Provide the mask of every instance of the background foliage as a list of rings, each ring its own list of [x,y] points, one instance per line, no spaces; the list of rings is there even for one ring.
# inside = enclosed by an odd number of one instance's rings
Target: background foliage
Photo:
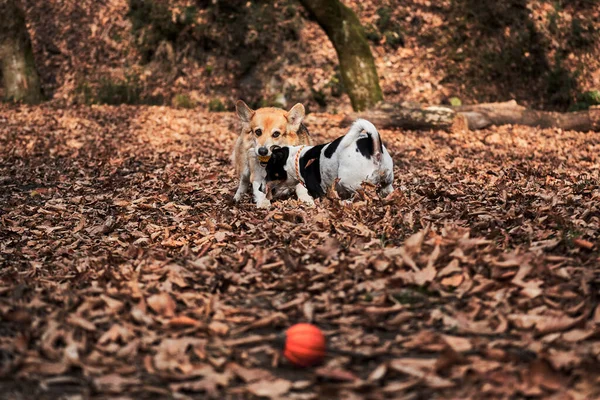
[[[340,82],[335,52],[325,35],[295,0],[262,1],[150,0],[116,0],[103,4],[90,0],[39,3],[33,0],[26,0],[28,18],[46,93],[66,102],[95,103],[171,104],[180,107],[201,107],[214,110],[231,110],[236,99],[243,98],[253,105],[288,105],[301,100],[313,110],[343,111],[349,107]],[[563,110],[584,108],[597,103],[600,84],[600,57],[598,26],[600,22],[598,1],[580,1],[511,0],[504,2],[457,0],[436,2],[383,0],[379,1],[345,1],[356,11],[365,27],[375,56],[382,87],[387,100],[439,104],[455,96],[464,103],[517,99],[523,104],[537,108]]]

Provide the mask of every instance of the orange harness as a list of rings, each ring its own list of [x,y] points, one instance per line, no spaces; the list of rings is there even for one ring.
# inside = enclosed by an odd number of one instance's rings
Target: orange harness
[[[302,151],[305,146],[303,145],[298,151],[296,156],[295,163],[295,170],[297,178],[302,185],[306,188],[306,184],[303,181],[300,174],[299,169],[299,161],[300,155]]]

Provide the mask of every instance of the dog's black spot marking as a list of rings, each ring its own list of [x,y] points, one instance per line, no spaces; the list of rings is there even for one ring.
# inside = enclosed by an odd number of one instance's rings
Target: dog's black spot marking
[[[369,136],[361,138],[356,141],[357,148],[356,151],[361,153],[365,158],[369,159],[373,156],[374,152],[374,147],[372,135],[369,133],[366,134]],[[379,139],[380,147],[380,152],[383,152],[383,142]]]
[[[287,174],[285,170],[285,166],[289,155],[289,147],[281,147],[283,148],[274,149],[270,158],[265,168],[267,174],[266,181],[287,180]]]
[[[330,158],[331,158],[336,151],[340,143],[344,137],[345,136],[342,136],[336,139],[328,145],[324,152],[325,157]]]
[[[359,151],[365,158],[370,159],[374,153],[374,148],[373,141],[370,134],[369,133],[368,137],[364,137],[359,139],[356,141],[357,151]]]
[[[321,187],[320,159],[321,151],[328,144],[322,144],[313,147],[303,154],[299,161],[300,169],[300,173],[305,182],[307,190],[312,197],[320,197],[325,194]]]

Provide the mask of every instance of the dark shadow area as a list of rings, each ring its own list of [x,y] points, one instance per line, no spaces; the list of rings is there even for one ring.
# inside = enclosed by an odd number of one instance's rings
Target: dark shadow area
[[[504,2],[489,2],[473,0],[453,0],[448,8],[438,8],[437,12],[445,18],[446,22],[438,32],[429,32],[419,38],[422,44],[435,47],[448,62],[444,65],[447,75],[443,83],[469,88],[477,101],[500,101],[513,98],[521,99],[537,108],[559,110],[586,108],[583,85],[582,66],[573,64],[573,54],[584,54],[592,50],[599,40],[597,32],[593,27],[593,20],[582,18],[586,11],[598,6],[597,2],[587,1],[569,4],[570,10],[577,9],[572,19],[566,18],[562,13],[567,2],[556,2],[550,10],[532,10],[533,3],[525,0],[512,0]]]
[[[473,85],[474,90],[480,90],[481,97],[494,96],[498,98],[527,98],[533,93],[541,94],[545,92],[548,85],[546,81],[551,72],[546,53],[544,41],[529,16],[526,0],[515,0],[504,2],[485,2],[474,0],[459,0],[452,2],[448,24],[444,30],[443,39],[436,44],[443,44],[446,56],[450,59],[448,81],[455,79],[468,82],[467,86]],[[552,89],[559,92],[562,88],[558,87]]]
[[[284,42],[288,40],[294,41],[298,39],[300,25],[298,5],[292,2],[284,2],[275,8],[270,1],[256,1],[250,2],[239,0],[224,2],[198,1],[182,10],[176,20],[172,19],[172,12],[163,2],[155,0],[130,0],[130,18],[136,42],[143,58],[143,62],[150,65],[160,63],[164,64],[195,63],[204,70],[205,76],[211,76],[215,68],[227,69],[232,77],[235,87],[252,107],[258,107],[275,103],[275,99],[265,99],[261,94],[261,89],[271,84],[270,80],[281,80],[275,71],[266,71],[261,65],[261,61],[278,58],[284,51]],[[221,111],[232,106],[214,102],[208,106],[214,111]],[[222,65],[213,65],[210,61],[216,57],[226,57],[228,61]],[[211,89],[228,85],[216,81],[211,84]],[[181,75],[183,71],[179,70],[174,75]]]

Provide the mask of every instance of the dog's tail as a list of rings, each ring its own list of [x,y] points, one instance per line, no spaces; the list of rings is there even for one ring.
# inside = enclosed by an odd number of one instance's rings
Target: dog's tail
[[[340,146],[343,148],[351,145],[356,142],[361,132],[364,130],[372,141],[373,151],[372,156],[376,162],[380,162],[382,158],[382,145],[379,133],[374,125],[370,122],[364,119],[357,119],[352,125],[348,132],[341,141]]]

